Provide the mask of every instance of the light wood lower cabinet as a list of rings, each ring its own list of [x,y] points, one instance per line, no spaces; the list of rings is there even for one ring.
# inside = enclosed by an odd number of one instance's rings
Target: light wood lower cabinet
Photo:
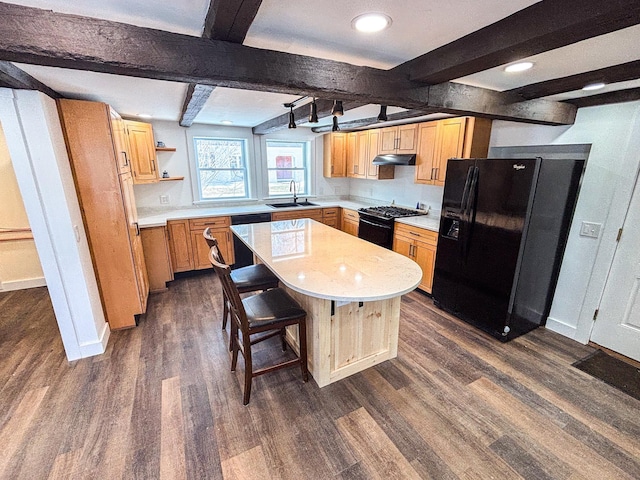
[[[324,208],[322,212],[322,223],[337,229],[341,228],[340,227],[340,207],[334,207],[332,208]]]
[[[169,246],[167,227],[162,226],[160,227],[151,227],[141,229],[141,237],[147,271],[150,290],[152,293],[166,290],[166,283],[174,279]]]
[[[232,265],[235,261],[230,226],[230,217],[211,217],[168,221],[167,226],[172,267],[174,273],[194,270],[212,268],[208,258],[208,246],[203,236],[204,230],[209,226],[213,235],[218,241],[219,247],[226,262]]]
[[[393,250],[415,261],[421,268],[423,272],[423,276],[419,288],[429,293],[433,292],[432,291],[433,278],[437,245],[438,233],[428,230],[399,223],[395,223]]]
[[[341,227],[343,231],[352,235],[357,236],[359,227],[359,215],[357,211],[349,209],[342,208],[342,216]]]

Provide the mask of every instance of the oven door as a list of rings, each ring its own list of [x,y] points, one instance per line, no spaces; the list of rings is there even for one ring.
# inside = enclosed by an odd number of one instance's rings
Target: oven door
[[[381,223],[364,217],[361,213],[360,215],[358,237],[385,248],[391,249],[393,244],[393,220],[388,224]]]

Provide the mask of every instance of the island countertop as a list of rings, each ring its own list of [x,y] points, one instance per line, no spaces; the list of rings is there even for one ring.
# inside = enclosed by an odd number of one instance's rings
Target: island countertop
[[[256,256],[274,272],[285,285],[296,291],[312,297],[343,302],[384,300],[402,295],[416,289],[423,274],[418,265],[406,257],[310,219],[298,219],[282,221],[231,226],[232,231],[253,251]]]

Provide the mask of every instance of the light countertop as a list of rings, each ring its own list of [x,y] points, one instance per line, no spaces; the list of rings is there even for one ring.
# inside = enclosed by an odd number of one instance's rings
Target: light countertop
[[[232,230],[289,288],[312,297],[346,302],[383,300],[396,297],[412,291],[418,286],[423,273],[416,263],[406,257],[310,219],[299,219],[275,222],[231,226]]]
[[[147,211],[140,209],[139,214],[138,223],[141,228],[150,227],[165,226],[168,220],[177,220],[215,216],[222,216],[237,215],[259,213],[271,213],[281,211],[294,211],[320,208],[341,207],[356,210],[363,207],[371,206],[372,204],[363,202],[348,200],[318,200],[310,199],[316,206],[286,208],[272,208],[265,204],[250,204],[238,206],[200,207],[177,209],[169,209],[162,211],[155,210],[151,211]],[[284,199],[271,201],[274,203],[290,201],[290,199]]]
[[[167,221],[215,216],[226,216],[259,213],[271,213],[281,211],[293,211],[320,208],[340,207],[355,210],[361,208],[380,204],[380,202],[369,203],[351,200],[316,200],[311,199],[316,206],[284,208],[272,208],[265,204],[250,204],[239,206],[200,207],[177,209],[170,209],[162,211],[148,211],[140,210],[138,221],[140,228],[165,226]],[[420,216],[399,218],[396,222],[402,223],[438,232],[440,219],[436,212],[432,214]],[[284,199],[280,201],[288,201]]]

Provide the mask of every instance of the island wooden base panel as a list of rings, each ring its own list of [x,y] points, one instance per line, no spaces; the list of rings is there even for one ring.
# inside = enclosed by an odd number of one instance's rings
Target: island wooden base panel
[[[380,478],[471,479],[640,479],[640,402],[570,366],[594,350],[541,328],[504,345],[434,308],[429,298],[415,292],[402,299],[398,357],[320,389],[313,381],[303,383],[297,367],[255,378],[250,405],[242,406],[243,363],[231,374],[227,332],[221,331],[221,301],[219,281],[210,273],[172,281],[168,291],[151,296],[148,309],[137,328],[112,333],[106,355],[67,363],[46,288],[0,293],[0,479],[108,478],[173,479],[376,479]],[[277,339],[259,347],[255,363],[268,361],[282,354]]]
[[[331,301],[308,296],[285,287],[288,292],[307,311],[308,366],[311,374],[320,388],[397,356],[397,350],[400,308],[400,297],[382,301],[364,302],[361,307],[357,301],[335,307],[332,315]],[[288,327],[287,335],[295,351],[299,352],[297,327]]]

